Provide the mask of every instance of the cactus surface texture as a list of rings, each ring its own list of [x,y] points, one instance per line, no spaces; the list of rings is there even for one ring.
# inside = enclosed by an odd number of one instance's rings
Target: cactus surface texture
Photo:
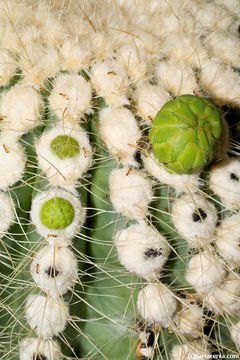
[[[155,360],[181,360],[207,358],[240,358],[240,163],[239,159],[240,79],[240,0],[0,0],[0,303],[0,359],[5,360],[135,360],[139,358]]]

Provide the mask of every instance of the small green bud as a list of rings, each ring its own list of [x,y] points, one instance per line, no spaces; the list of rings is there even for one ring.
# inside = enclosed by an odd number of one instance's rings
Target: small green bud
[[[74,209],[72,205],[69,201],[62,198],[53,198],[45,202],[42,207],[40,213],[40,219],[43,225],[50,229],[59,230],[59,229],[63,229],[70,225],[72,222],[74,218]]]
[[[73,138],[73,137],[65,135],[58,135],[51,143],[51,148],[56,155],[62,160],[67,158],[71,158],[77,156],[80,151],[80,149],[78,141]]]
[[[189,174],[203,167],[213,160],[214,154],[214,149],[222,131],[220,112],[210,99],[201,98],[191,95],[183,95],[166,103],[157,114],[151,127],[149,136],[155,158],[169,169],[178,174]]]

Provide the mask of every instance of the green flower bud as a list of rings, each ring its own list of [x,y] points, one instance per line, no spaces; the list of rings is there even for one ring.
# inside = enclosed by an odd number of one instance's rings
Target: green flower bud
[[[71,158],[77,156],[80,151],[80,149],[78,141],[73,138],[73,137],[65,135],[58,135],[51,143],[51,148],[54,153],[62,160],[67,158]]]
[[[50,229],[59,230],[59,229],[63,229],[70,225],[72,222],[74,218],[74,209],[71,203],[65,199],[56,197],[49,200],[44,203],[41,209],[40,214],[40,219],[43,225]]]
[[[201,98],[191,95],[183,95],[166,103],[157,114],[151,127],[149,136],[155,158],[169,169],[178,174],[189,174],[203,167],[213,160],[215,147],[218,139],[220,138],[222,129],[221,124],[221,117],[217,108],[209,99]]]

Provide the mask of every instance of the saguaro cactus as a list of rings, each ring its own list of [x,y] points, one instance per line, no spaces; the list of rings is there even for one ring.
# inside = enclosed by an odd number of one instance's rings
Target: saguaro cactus
[[[240,79],[239,74],[240,53],[239,26],[240,4],[238,0],[185,0],[119,0],[87,1],[3,0],[0,4],[0,92],[0,260],[0,349],[1,359],[40,360],[80,359],[133,360],[137,358],[171,360],[207,357],[224,357],[238,358],[240,347],[240,281],[239,277],[240,175],[238,128]]]

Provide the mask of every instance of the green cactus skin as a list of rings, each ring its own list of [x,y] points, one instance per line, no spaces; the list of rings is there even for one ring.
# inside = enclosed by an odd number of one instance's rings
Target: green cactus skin
[[[191,95],[183,95],[166,103],[157,114],[151,127],[149,136],[155,157],[159,162],[164,164],[170,170],[178,174],[189,174],[196,170],[200,169],[213,160],[214,156],[214,149],[218,140],[221,135],[221,119],[220,114],[216,106],[209,99],[201,98]]]
[[[80,151],[79,143],[72,137],[65,135],[60,135],[55,138],[51,143],[51,148],[52,150],[61,160],[69,158],[72,158],[78,155]]]
[[[63,229],[70,225],[72,222],[74,218],[74,209],[70,202],[62,198],[54,198],[49,200],[45,203],[43,205],[40,212],[40,218],[43,225],[50,229],[54,229],[55,230],[59,229]]]

